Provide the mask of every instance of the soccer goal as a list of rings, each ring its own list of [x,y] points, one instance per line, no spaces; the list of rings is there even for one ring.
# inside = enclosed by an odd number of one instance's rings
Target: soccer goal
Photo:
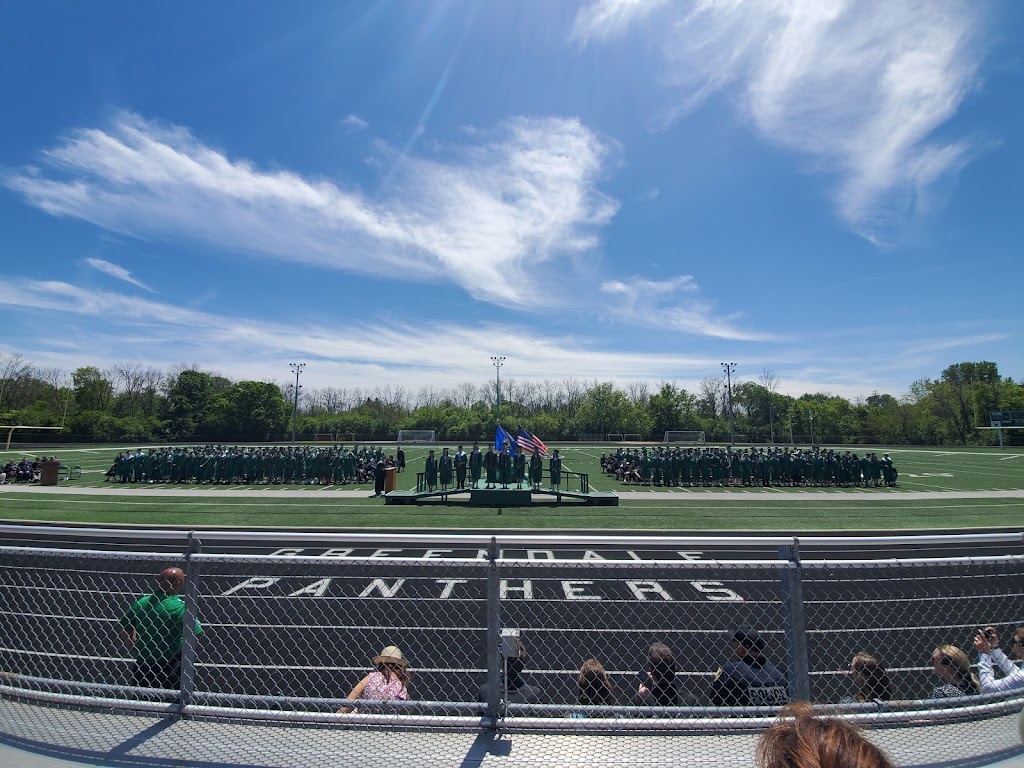
[[[334,442],[334,438],[333,433],[315,433],[314,440],[317,442]]]
[[[335,441],[342,444],[347,443],[355,443],[355,433],[350,432],[344,433],[340,432],[335,434]]]
[[[666,431],[664,437],[664,443],[680,443],[701,444],[705,443],[705,431]]]
[[[431,443],[436,442],[436,434],[435,430],[399,430],[397,440],[400,443]]]

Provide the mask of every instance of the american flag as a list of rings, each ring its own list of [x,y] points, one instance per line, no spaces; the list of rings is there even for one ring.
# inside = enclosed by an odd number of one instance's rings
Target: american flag
[[[518,431],[517,443],[523,451],[528,451],[532,453],[539,453],[542,457],[547,455],[548,448],[538,437],[519,426]]]

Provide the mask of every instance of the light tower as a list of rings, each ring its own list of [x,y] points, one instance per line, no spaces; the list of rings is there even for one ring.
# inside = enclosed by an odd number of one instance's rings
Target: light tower
[[[721,363],[722,368],[726,372],[727,378],[728,405],[729,413],[730,442],[735,444],[735,430],[734,425],[733,402],[731,383],[731,374],[736,370],[736,363]]]
[[[505,361],[504,357],[491,356],[490,359],[495,368],[495,394],[497,398],[497,403],[495,407],[495,427],[501,425],[502,419],[502,366]]]
[[[293,424],[291,442],[295,443],[297,439],[297,425],[298,403],[299,392],[301,388],[299,381],[299,377],[306,364],[304,363],[290,363],[289,365],[291,370],[295,375],[296,380],[294,392],[293,411]]]

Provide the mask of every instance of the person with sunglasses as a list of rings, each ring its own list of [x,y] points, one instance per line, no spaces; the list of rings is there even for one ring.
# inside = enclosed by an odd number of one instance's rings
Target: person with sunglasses
[[[409,664],[397,646],[388,645],[379,654],[371,659],[376,669],[361,679],[346,697],[350,700],[387,701],[398,700],[405,701],[409,699],[409,689],[410,675]],[[350,708],[343,707],[337,711],[344,713],[354,711]]]
[[[980,692],[980,684],[977,677],[971,672],[970,661],[966,653],[958,647],[950,644],[941,644],[935,648],[931,656],[930,661],[934,674],[943,682],[933,688],[932,698],[952,698],[972,695]]]
[[[1024,687],[1024,670],[1014,664],[999,647],[999,635],[994,627],[989,626],[983,630],[979,630],[974,639],[974,646],[979,655],[978,670],[982,692],[999,692]],[[1014,633],[1012,647],[1014,653],[1018,659],[1024,659],[1024,627],[1018,627]],[[996,679],[993,672],[993,662],[998,665],[1003,675],[1000,679]]]

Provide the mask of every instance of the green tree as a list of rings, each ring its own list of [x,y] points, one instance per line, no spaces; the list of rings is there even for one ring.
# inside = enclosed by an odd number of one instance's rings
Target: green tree
[[[241,440],[255,440],[260,441],[270,439],[284,431],[288,420],[288,406],[279,387],[272,383],[249,381],[242,381],[233,385],[224,398],[226,403],[225,423],[231,438]]]
[[[612,382],[597,383],[588,389],[572,420],[576,433],[606,434],[610,432],[649,434],[651,430],[651,419],[646,411],[632,402],[622,391],[617,389]]]
[[[214,376],[198,370],[189,369],[181,372],[168,386],[165,407],[164,433],[170,438],[176,440],[194,435],[203,434],[209,423],[217,390]]]
[[[80,368],[70,375],[75,392],[75,406],[81,411],[97,411],[103,414],[109,407],[114,395],[114,387],[105,373],[99,369],[90,365],[84,368]]]
[[[694,396],[686,390],[671,383],[663,382],[659,390],[648,399],[646,406],[647,414],[650,420],[652,433],[656,436],[661,436],[667,431],[694,429],[698,429],[695,414],[696,400]]]

